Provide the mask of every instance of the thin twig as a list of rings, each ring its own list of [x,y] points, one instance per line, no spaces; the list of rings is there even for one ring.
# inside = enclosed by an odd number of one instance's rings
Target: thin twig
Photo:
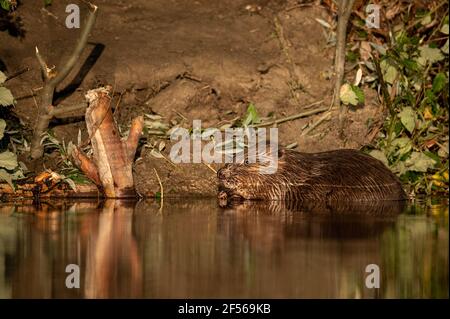
[[[38,111],[39,107],[34,94],[32,94],[33,99],[34,103],[35,106]],[[32,93],[33,93],[32,89],[30,89]]]
[[[157,171],[155,167],[154,170],[154,171],[160,186],[160,195],[161,201],[163,201],[164,195],[164,191],[162,183]]]
[[[322,116],[314,123],[309,127],[303,131],[301,135],[304,136],[308,134],[321,124],[321,123],[330,119],[331,114],[332,113],[328,111]]]
[[[443,23],[446,17],[448,17],[448,14],[449,10],[447,9],[445,13],[442,17],[440,21],[438,26],[434,28],[433,29],[433,30],[428,38],[428,40],[427,42],[431,41],[432,37],[436,34],[437,30],[441,30],[442,26]],[[439,39],[433,39],[433,41],[437,41]],[[447,37],[444,38],[448,38],[448,35]]]
[[[436,12],[441,6],[448,3],[448,1],[443,1],[436,6],[436,7],[431,10],[430,10],[429,14],[430,16]],[[411,25],[407,26],[406,31],[408,31],[415,27],[416,25],[420,24],[422,20],[420,19],[419,19],[415,21]]]
[[[183,120],[188,121],[188,120],[183,114],[176,110],[171,110],[174,112],[182,118]]]
[[[29,67],[25,67],[7,77],[5,81],[6,82],[10,80],[23,74],[24,73],[29,71],[30,69]]]
[[[36,59],[37,58],[41,71],[42,76],[44,79],[44,81],[47,81],[49,78],[49,71],[50,71],[46,63],[41,55],[37,46],[35,48]]]
[[[217,172],[210,164],[202,162],[203,164],[216,174],[217,174]]]
[[[41,10],[47,14],[49,16],[53,18],[58,21],[59,18],[54,14],[53,13],[49,11],[44,7],[45,8],[41,8]]]
[[[260,127],[272,125],[276,124],[280,124],[285,122],[290,121],[309,116],[319,113],[324,112],[328,110],[328,107],[323,107],[317,109],[304,112],[296,114],[291,116],[276,120],[264,123],[253,125],[253,127]]]
[[[303,109],[307,109],[317,105],[319,105],[324,102],[323,98],[322,100],[317,101],[302,107]]]
[[[120,94],[114,110],[113,115],[115,115],[119,108],[121,100],[122,99],[123,93],[121,92]]]

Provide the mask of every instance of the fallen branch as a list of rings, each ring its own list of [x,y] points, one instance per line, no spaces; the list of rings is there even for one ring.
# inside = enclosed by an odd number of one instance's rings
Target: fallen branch
[[[322,122],[330,120],[331,114],[331,112],[327,112],[322,116],[314,123],[303,131],[301,135],[304,136],[308,134],[321,124]]]
[[[6,82],[13,79],[14,78],[19,76],[26,72],[28,72],[30,70],[29,67],[25,67],[12,74],[7,77],[5,81]]]
[[[276,120],[264,123],[257,124],[252,127],[260,127],[272,125],[279,124],[286,122],[309,116],[326,111],[330,108],[326,107],[322,107],[322,108],[312,110],[296,114],[291,116]]]
[[[53,98],[56,87],[65,79],[80,58],[81,54],[87,43],[88,37],[95,23],[98,12],[98,7],[89,3],[91,9],[85,26],[81,33],[76,45],[73,51],[66,62],[62,67],[60,71],[56,72],[52,67],[50,69],[36,46],[36,57],[39,63],[44,82],[44,86],[40,95],[40,102],[38,105],[38,117],[31,142],[30,154],[33,159],[41,158],[43,154],[43,147],[41,144],[41,140],[42,136],[47,130],[50,122],[53,117],[55,112],[59,114],[65,111],[64,108],[57,108],[57,112],[53,104]]]

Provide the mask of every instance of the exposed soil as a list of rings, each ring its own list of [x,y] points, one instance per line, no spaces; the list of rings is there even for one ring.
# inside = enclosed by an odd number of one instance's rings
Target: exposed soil
[[[121,126],[126,127],[134,116],[144,113],[162,115],[167,121],[184,119],[186,125],[192,124],[192,120],[201,119],[203,127],[213,127],[244,114],[250,101],[254,103],[260,115],[264,117],[272,113],[275,119],[299,113],[309,104],[323,99],[321,107],[330,105],[332,99],[334,46],[327,45],[326,30],[314,18],[329,21],[333,18],[327,8],[313,4],[289,10],[298,1],[268,0],[225,0],[219,1],[197,0],[118,0],[114,1],[98,0],[94,3],[99,6],[99,16],[80,64],[60,87],[56,103],[72,104],[82,101],[87,90],[106,84],[112,84],[116,91],[114,102],[116,119]],[[17,13],[23,18],[25,33],[24,39],[13,38],[5,32],[0,33],[0,57],[8,73],[26,66],[32,70],[7,83],[18,101],[14,113],[31,128],[36,118],[36,105],[30,93],[41,86],[39,67],[34,55],[36,44],[50,65],[60,65],[75,44],[79,30],[64,27],[66,5],[73,1],[57,1],[43,11],[41,1],[28,1],[19,6]],[[368,118],[377,119],[381,116],[376,96],[366,91],[366,105],[349,112],[345,143],[338,138],[337,126],[334,120],[323,123],[307,136],[301,134],[306,124],[317,121],[321,114],[281,124],[279,128],[280,143],[286,145],[296,142],[300,151],[313,152],[341,148],[358,148],[368,142]],[[167,194],[215,195],[215,173],[203,164],[183,164],[175,168],[168,161],[151,157],[147,148],[143,149],[135,166],[136,183],[139,193],[149,195],[160,190],[153,168],[157,168]],[[59,139],[76,141],[78,129],[86,138],[85,125],[79,115],[74,119],[53,121],[53,130]],[[279,20],[287,45],[282,48],[275,25],[275,17]],[[82,16],[87,15],[85,5],[81,2]]]

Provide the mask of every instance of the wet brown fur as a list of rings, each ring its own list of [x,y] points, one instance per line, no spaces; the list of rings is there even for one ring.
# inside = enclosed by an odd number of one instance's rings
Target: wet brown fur
[[[228,164],[218,171],[219,183],[219,198],[223,200],[233,198],[264,200],[286,200],[301,201],[305,200],[324,201],[368,201],[391,200],[402,200],[406,198],[399,179],[379,160],[355,150],[339,150],[317,153],[303,153],[290,150],[281,150],[278,156],[278,168],[275,174],[261,174],[260,168],[266,164],[262,163],[244,164]]]

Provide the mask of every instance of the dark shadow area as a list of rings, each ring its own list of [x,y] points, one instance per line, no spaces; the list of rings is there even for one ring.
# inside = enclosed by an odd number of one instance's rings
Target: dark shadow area
[[[75,77],[71,82],[71,83],[61,90],[55,93],[54,98],[54,105],[57,105],[63,101],[67,97],[71,95],[79,87],[86,76],[91,69],[95,64],[102,53],[104,51],[105,45],[100,43],[88,43],[95,46],[94,47],[89,55],[81,67],[79,71]]]
[[[63,118],[53,118],[50,123],[49,125],[49,129],[51,129],[57,126],[64,125],[81,122],[82,121],[84,121],[84,115],[80,116],[70,116]]]
[[[10,35],[14,37],[23,38],[24,38],[26,32],[23,26],[23,22],[20,16],[18,16],[16,12],[9,13],[4,10],[0,8],[0,32],[2,31],[6,31]]]
[[[6,65],[0,58],[0,71],[5,72],[7,71]]]

